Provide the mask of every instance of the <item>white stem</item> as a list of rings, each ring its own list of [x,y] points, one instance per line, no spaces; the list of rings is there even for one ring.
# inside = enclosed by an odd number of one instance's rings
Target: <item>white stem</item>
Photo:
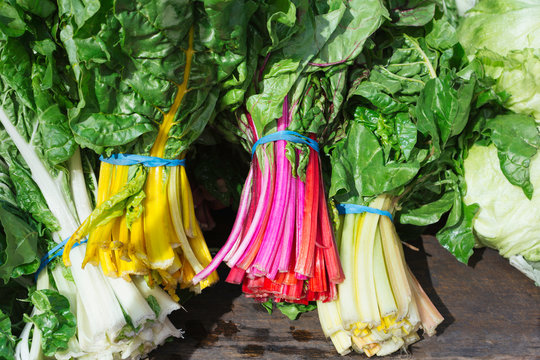
[[[92,205],[87,191],[85,178],[81,161],[80,151],[77,147],[77,149],[69,161],[70,185],[80,223],[81,223],[92,213]]]
[[[60,231],[62,239],[70,236],[78,228],[78,223],[74,217],[66,200],[58,184],[47,170],[40,158],[34,149],[20,134],[16,128],[9,120],[3,109],[0,106],[0,121],[12,140],[15,144],[31,171],[32,178],[40,189],[46,201],[49,208],[61,225]]]

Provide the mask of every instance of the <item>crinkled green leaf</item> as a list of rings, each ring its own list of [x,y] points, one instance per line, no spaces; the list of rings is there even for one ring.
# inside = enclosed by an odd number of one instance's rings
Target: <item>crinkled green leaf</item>
[[[22,8],[27,11],[33,14],[43,18],[47,18],[55,12],[57,8],[55,2],[48,0],[16,0],[17,4]]]
[[[441,245],[450,252],[460,261],[466,264],[469,258],[473,253],[473,248],[475,244],[475,238],[472,225],[474,217],[480,207],[476,204],[470,205],[465,205],[460,195],[455,197],[455,202],[450,213],[447,221],[445,225],[441,230],[437,232],[436,236]]]
[[[330,38],[321,49],[315,58],[310,61],[310,65],[317,67],[321,67],[333,65],[340,63],[352,62],[358,55],[363,50],[363,46],[367,38],[375,32],[389,15],[387,10],[383,5],[381,0],[355,0],[346,2],[347,6],[338,26]]]
[[[38,232],[29,222],[28,217],[12,204],[4,200],[0,200],[0,222],[4,230],[5,238],[0,239],[0,276],[6,284],[11,277],[18,277],[22,275],[34,273],[39,266],[40,258],[37,248],[38,240]]]
[[[3,44],[0,43],[0,77],[6,84],[10,88],[14,89],[17,93],[19,101],[25,106],[35,110],[34,95],[32,89],[32,65],[28,50],[19,39],[10,38]]]
[[[444,76],[431,79],[427,82],[418,100],[415,110],[415,114],[417,118],[417,126],[419,131],[432,138],[434,148],[437,153],[444,147],[449,138],[458,134],[463,130],[467,123],[473,94],[475,86],[475,80],[463,84],[456,90],[455,88],[456,84],[452,74],[447,74]]]
[[[537,24],[540,16],[540,3],[534,0],[482,0],[471,10],[467,14],[463,19],[458,30],[460,41],[469,54],[474,55],[477,50],[484,48],[504,56],[511,50],[520,50],[526,48],[540,48],[540,29]]]
[[[423,205],[419,208],[402,211],[399,218],[400,223],[422,226],[433,224],[439,221],[443,215],[451,209],[454,204],[455,195],[454,192],[445,192],[441,198],[433,202]]]
[[[146,169],[142,166],[138,166],[130,170],[130,176],[128,180],[117,193],[99,205],[94,210],[84,223],[84,226],[79,233],[80,239],[84,238],[88,233],[97,227],[105,225],[110,221],[124,214],[125,209],[135,206],[144,198],[143,191],[147,175]],[[136,218],[136,212],[132,211],[130,218],[131,224]]]
[[[438,20],[434,20],[432,29],[426,36],[426,41],[427,45],[433,48],[444,50],[452,47],[458,43],[457,30],[445,19]]]
[[[165,157],[174,158],[182,154],[201,133],[205,126],[214,116],[219,90],[217,83],[232,80],[228,85],[241,93],[246,75],[247,34],[245,25],[256,9],[256,3],[237,0],[200,2],[179,0],[153,1],[144,0],[134,1],[121,0],[113,3],[101,3],[98,11],[93,12],[91,3],[85,11],[90,15],[84,22],[67,12],[62,12],[66,25],[59,34],[68,54],[79,89],[80,100],[76,107],[69,112],[70,124],[78,143],[99,153],[106,152],[148,153],[156,138],[158,126],[163,120],[163,114],[170,110],[177,93],[178,86],[188,79],[188,92],[183,96],[166,144]],[[190,32],[193,33],[193,55],[190,63],[189,74],[185,74],[187,63],[186,51],[189,46]],[[237,100],[229,98],[232,105]]]
[[[0,359],[5,360],[14,360],[16,341],[16,337],[12,335],[10,318],[0,310]]]
[[[540,136],[534,118],[525,115],[511,114],[507,115],[499,115],[487,123],[487,127],[491,130],[491,139],[497,148],[502,172],[511,183],[522,188],[525,195],[531,199],[534,190],[530,180],[530,163],[532,158],[537,152],[540,146]]]
[[[392,9],[391,14],[397,18],[396,25],[403,26],[423,26],[430,22],[434,17],[436,6],[436,2],[421,0],[390,0],[388,6]]]
[[[291,320],[296,320],[300,314],[311,311],[315,310],[318,306],[314,303],[308,304],[308,305],[292,303],[284,302],[275,303],[276,307],[286,316]]]
[[[32,303],[38,311],[36,315],[30,316],[25,315],[25,321],[34,323],[41,332],[42,336],[42,348],[44,356],[51,356],[60,351],[67,349],[69,340],[76,334],[76,320],[75,316],[71,311],[68,299],[57,292],[53,290],[44,289],[32,292],[29,298]]]
[[[505,56],[487,49],[480,50],[476,53],[476,57],[482,64],[487,75],[495,79],[496,81],[495,91],[508,93],[509,95],[503,105],[514,112],[533,115],[536,119],[540,119],[540,102],[538,99],[538,85],[540,82],[540,48],[536,49],[527,49],[510,51]]]
[[[274,302],[272,299],[260,304],[266,309],[269,314],[272,314],[274,305],[286,316],[292,321],[296,320],[300,314],[311,311],[315,310],[317,307],[316,303],[311,303],[306,305],[302,304],[291,303],[285,302]]]
[[[5,1],[0,2],[0,32],[10,37],[17,37],[22,35],[26,30],[26,25],[16,8]]]
[[[325,13],[317,14],[306,0],[297,3],[298,18],[302,18],[301,29],[288,39],[279,50],[272,53],[269,60],[260,85],[261,89],[259,93],[249,97],[246,106],[253,119],[258,132],[262,133],[267,125],[273,123],[282,113],[282,105],[285,98],[306,66],[318,54],[321,45],[326,43],[336,29],[346,9],[344,4]]]
[[[383,149],[376,136],[362,123],[353,123],[349,129],[347,137],[338,144],[332,153],[331,160],[333,165],[332,180],[329,195],[335,197],[337,201],[360,204],[364,203],[363,197],[372,197],[395,189],[408,183],[420,169],[420,164],[417,160],[408,163],[384,162]]]
[[[83,26],[85,22],[91,18],[100,8],[100,0],[57,0],[58,5],[59,15],[68,15],[73,16],[74,20],[79,27]]]

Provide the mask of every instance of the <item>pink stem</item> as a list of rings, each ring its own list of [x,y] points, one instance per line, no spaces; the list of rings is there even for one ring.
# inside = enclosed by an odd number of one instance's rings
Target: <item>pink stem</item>
[[[245,191],[242,192],[238,213],[230,234],[224,246],[223,246],[212,260],[209,265],[196,275],[192,279],[193,284],[196,284],[210,275],[214,271],[215,271],[224,258],[238,241],[242,226],[248,211],[251,191],[249,190],[253,176],[253,171],[250,169],[244,185]]]
[[[275,148],[276,168],[276,180],[274,196],[270,213],[269,221],[266,227],[262,243],[253,265],[256,268],[262,273],[267,273],[270,269],[278,252],[276,250],[281,240],[280,233],[282,230],[285,218],[289,187],[289,182],[287,181],[290,177],[291,168],[288,162],[285,154],[287,141],[280,140],[274,143]],[[282,115],[278,120],[278,131],[285,130],[286,123],[288,120],[288,102],[285,98],[283,105],[283,111]]]
[[[231,268],[237,263],[244,253],[244,252],[255,236],[259,232],[261,225],[261,220],[267,209],[269,201],[270,202],[268,198],[271,193],[269,186],[270,180],[273,178],[270,175],[270,167],[269,160],[265,152],[262,152],[264,157],[264,164],[263,181],[261,193],[259,199],[253,220],[251,225],[235,253],[227,263]]]
[[[280,272],[288,272],[290,264],[290,260],[293,244],[295,228],[295,212],[296,198],[297,194],[296,187],[297,184],[294,178],[290,175],[290,186],[289,199],[287,207],[285,226],[284,231],[282,235],[282,250],[279,263],[278,268]]]

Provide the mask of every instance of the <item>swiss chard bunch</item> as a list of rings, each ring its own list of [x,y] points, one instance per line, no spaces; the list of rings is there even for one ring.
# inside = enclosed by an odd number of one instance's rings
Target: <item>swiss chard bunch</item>
[[[59,38],[59,8],[52,2],[23,2],[9,1],[1,3],[3,20],[0,29],[0,87],[2,91],[0,114],[1,202],[0,220],[5,227],[4,234],[0,241],[0,273],[3,279],[37,271],[35,275],[37,281],[29,295],[34,309],[25,319],[26,323],[20,334],[16,349],[16,358],[33,359],[56,355],[67,358],[85,357],[92,359],[111,358],[121,356],[142,356],[171,336],[180,336],[181,332],[168,321],[167,314],[180,307],[159,288],[150,289],[141,278],[130,282],[105,278],[100,270],[92,265],[81,270],[85,244],[73,250],[70,257],[75,266],[69,270],[57,261],[50,262],[53,252],[62,249],[63,240],[69,238],[77,229],[81,221],[91,213],[93,205],[92,196],[95,189],[95,177],[86,152],[80,150],[70,129],[68,113],[79,100],[76,79],[72,75],[67,54]],[[159,300],[163,311],[156,315],[147,299],[151,295]],[[56,248],[45,256],[40,267],[41,255],[52,247]],[[1,306],[3,312],[15,308]],[[7,335],[9,348],[14,343]],[[2,318],[2,327],[10,324]]]
[[[347,108],[350,118],[346,138],[337,144],[332,154],[333,172],[330,193],[338,202],[366,204],[380,194],[390,194],[394,199],[393,207],[399,210],[398,218],[401,223],[425,226],[435,223],[448,214],[445,226],[437,233],[438,241],[464,263],[472,253],[474,242],[470,224],[475,212],[475,206],[466,206],[461,199],[465,191],[462,170],[463,155],[479,131],[478,119],[485,114],[481,108],[487,103],[496,103],[500,96],[490,88],[476,62],[469,64],[457,39],[456,30],[445,17],[436,18],[423,29],[391,27],[388,34],[377,34],[387,41],[375,37],[374,41],[378,44],[365,53],[370,68],[359,69],[348,96]]]
[[[203,279],[223,260],[232,268],[227,281],[242,284],[244,293],[260,301],[268,300],[306,303],[312,300],[327,301],[336,298],[335,286],[344,279],[336,248],[328,212],[319,154],[324,144],[331,143],[340,128],[340,113],[346,93],[348,70],[360,53],[366,38],[378,28],[387,12],[379,1],[328,1],[313,3],[305,1],[292,2],[264,4],[259,7],[256,17],[267,20],[253,25],[254,38],[260,38],[259,42],[250,43],[252,49],[258,49],[258,68],[248,89],[244,108],[238,112],[238,129],[228,129],[241,134],[243,145],[252,152],[252,164],[242,192],[238,214],[230,236],[209,267],[195,277],[195,281]]]
[[[233,92],[245,63],[246,24],[254,9],[254,3],[239,0],[221,1],[169,1],[165,2],[135,1],[96,2],[95,6],[85,6],[85,12],[72,13],[69,9],[59,9],[63,24],[60,35],[69,57],[77,84],[79,101],[69,113],[70,124],[78,143],[108,157],[112,154],[125,153],[164,159],[183,159],[192,142],[198,138],[215,112],[221,82],[226,96]],[[82,225],[67,245],[63,260],[69,264],[69,247],[89,233],[89,242],[83,266],[89,263],[100,264],[107,276],[124,277],[137,274],[148,275],[173,294],[177,286],[190,287],[192,277],[211,261],[211,257],[196,219],[191,191],[184,166],[129,166],[125,163],[110,164],[104,161],[101,166],[96,209]],[[213,274],[208,280],[190,288],[196,292],[217,281],[217,274]]]
[[[331,338],[342,355],[353,349],[368,354],[386,355],[420,340],[417,331],[422,328],[427,335],[432,335],[443,319],[420,286],[405,262],[401,242],[392,221],[422,225],[435,223],[450,210],[446,225],[437,235],[443,245],[463,260],[470,255],[462,239],[473,235],[469,225],[475,210],[464,205],[461,166],[463,153],[474,134],[471,113],[478,108],[477,96],[488,88],[478,79],[482,75],[472,70],[457,39],[456,30],[442,10],[433,2],[424,2],[405,12],[398,8],[390,11],[394,21],[371,38],[372,42],[364,52],[365,61],[351,78],[352,84],[348,94],[346,108],[347,115],[346,134],[334,147],[331,154],[332,172],[330,195],[339,203],[337,207],[341,215],[337,224],[340,252],[346,280],[338,286],[338,301],[318,305],[321,324],[326,335]]]

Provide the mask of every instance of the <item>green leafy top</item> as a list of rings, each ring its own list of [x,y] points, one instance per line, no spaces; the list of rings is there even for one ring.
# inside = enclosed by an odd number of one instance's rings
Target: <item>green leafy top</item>
[[[245,58],[245,24],[253,12],[253,3],[239,0],[215,1],[190,1],[176,0],[152,1],[144,0],[132,1],[115,1],[61,2],[59,8],[61,22],[59,35],[69,58],[77,84],[80,101],[69,112],[70,124],[78,143],[99,153],[123,152],[147,154],[155,140],[159,124],[163,121],[163,114],[170,110],[177,94],[179,85],[187,78],[187,91],[174,118],[174,124],[168,133],[169,139],[165,148],[165,158],[178,157],[200,134],[213,115],[219,91],[218,83],[230,79]],[[191,31],[193,35],[193,57],[188,56]],[[77,11],[73,11],[73,6],[81,6]],[[234,80],[226,86],[234,86]]]
[[[330,193],[339,202],[366,204],[377,195],[387,193],[394,195],[401,223],[424,226],[438,222],[447,213],[446,225],[437,233],[438,240],[462,262],[467,262],[475,242],[471,224],[478,207],[474,204],[467,206],[463,201],[466,190],[463,174],[463,161],[469,148],[475,141],[494,142],[498,148],[503,170],[510,181],[521,186],[526,193],[531,191],[527,161],[536,153],[537,133],[534,129],[534,119],[525,117],[515,121],[505,121],[494,116],[504,110],[500,107],[507,97],[504,93],[496,93],[489,78],[485,78],[482,66],[478,61],[468,62],[462,47],[457,40],[456,29],[442,12],[436,9],[432,20],[422,29],[403,27],[403,23],[389,24],[374,37],[375,44],[365,51],[366,67],[357,69],[352,78],[353,83],[348,96],[347,108],[350,120],[345,138],[337,143],[332,153],[332,179]],[[424,8],[418,9],[420,17],[426,15]]]
[[[16,340],[15,336],[12,335],[11,328],[11,323],[10,318],[6,315],[0,310],[0,359],[5,360],[14,360]]]
[[[60,351],[67,349],[69,340],[76,334],[76,320],[75,316],[71,311],[68,299],[57,292],[53,290],[44,289],[31,292],[29,296],[30,300],[37,310],[37,315],[29,316],[25,314],[25,321],[34,323],[41,332],[43,341],[42,344],[43,354],[46,356],[51,356]]]
[[[0,27],[0,87],[2,94],[0,98],[0,105],[23,138],[34,146],[41,158],[51,170],[71,157],[76,148],[76,144],[70,131],[66,115],[66,109],[72,106],[72,100],[76,95],[73,80],[65,70],[67,60],[56,42],[54,28],[53,5],[47,1],[32,3],[24,1],[4,1],[1,6],[7,17],[2,16],[3,23]]]
[[[387,13],[380,0],[352,1],[331,0],[316,2],[300,0],[288,2],[271,2],[260,7],[260,17],[266,19],[266,28],[259,29],[265,41],[262,51],[260,81],[252,88],[246,103],[247,110],[251,115],[258,135],[262,136],[276,129],[276,119],[282,115],[284,99],[289,96],[289,102],[293,117],[303,123],[293,120],[292,130],[320,133],[325,129],[327,124],[336,118],[334,114],[325,120],[324,116],[338,111],[342,102],[347,66],[352,64],[361,51],[367,38],[379,27]],[[336,101],[333,109],[331,109],[332,100]],[[324,107],[320,101],[325,101]]]

